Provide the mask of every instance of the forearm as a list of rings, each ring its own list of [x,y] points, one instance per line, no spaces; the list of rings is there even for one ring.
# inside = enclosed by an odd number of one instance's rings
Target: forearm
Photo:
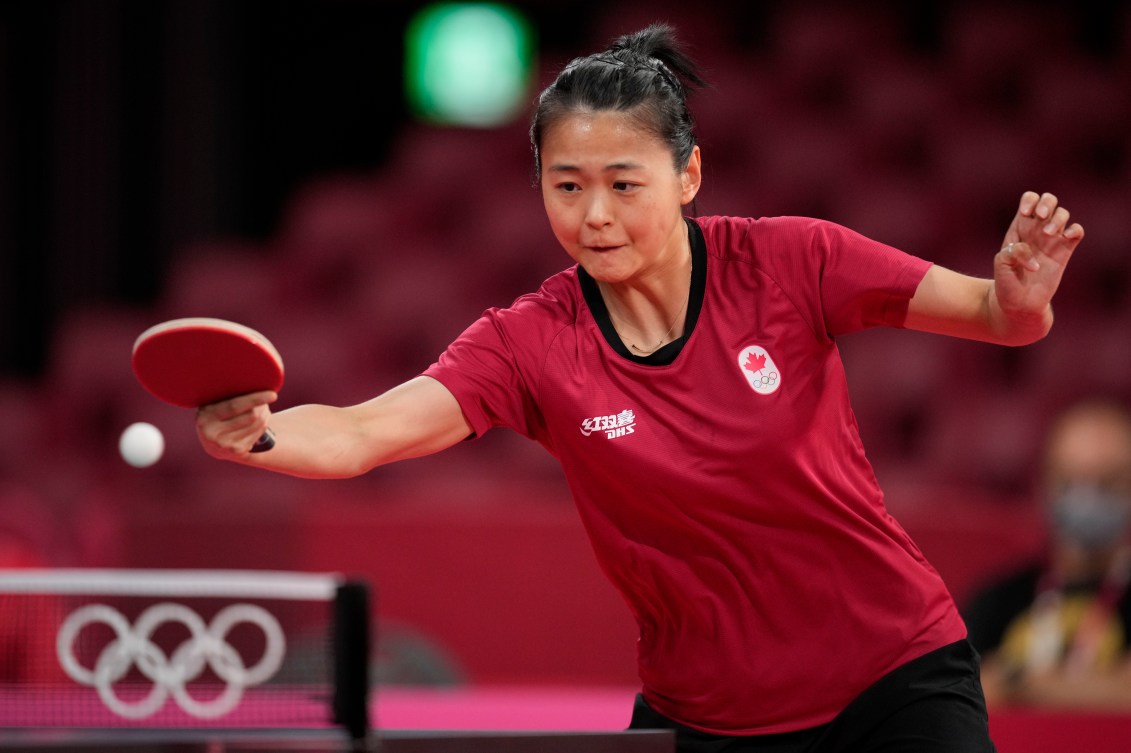
[[[921,282],[909,306],[905,326],[910,329],[1004,345],[1025,345],[1043,338],[1050,330],[1053,320],[1051,305],[1047,305],[1035,312],[1024,310],[1007,310],[1001,305],[994,280],[975,278],[935,265],[927,273]]]
[[[347,478],[359,475],[380,464],[380,456],[367,443],[349,409],[324,405],[311,404],[299,406],[273,414],[270,418],[268,426],[275,439],[275,446],[269,451],[232,456],[232,460],[251,466],[304,478]]]
[[[201,408],[197,415],[197,431],[205,450],[215,457],[303,478],[346,478],[360,475],[382,464],[434,453],[466,438],[472,431],[456,399],[441,383],[427,377],[418,377],[362,404],[342,408],[315,404],[303,405],[273,414],[268,410],[275,393],[255,393]],[[268,429],[274,437],[274,448],[264,452],[250,452],[253,443]]]

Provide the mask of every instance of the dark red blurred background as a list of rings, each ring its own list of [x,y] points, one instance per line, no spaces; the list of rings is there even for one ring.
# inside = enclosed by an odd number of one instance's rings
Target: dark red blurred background
[[[337,569],[371,577],[398,653],[387,677],[426,682],[485,681],[632,682],[634,639],[627,613],[596,570],[556,467],[537,447],[505,433],[347,482],[305,483],[208,461],[195,442],[189,414],[157,404],[134,383],[127,361],[134,337],[152,323],[181,315],[238,319],[268,335],[284,354],[288,373],[281,404],[358,402],[418,373],[485,307],[507,303],[568,263],[548,229],[534,188],[524,121],[485,131],[423,125],[407,115],[400,78],[404,26],[418,2],[16,1],[0,5],[0,545],[9,565]],[[706,170],[700,213],[820,215],[960,271],[985,275],[1022,190],[1054,191],[1089,234],[1058,298],[1056,329],[1044,342],[1016,351],[892,330],[862,333],[842,342],[862,433],[895,512],[962,599],[978,581],[1039,546],[1043,529],[1032,489],[1041,432],[1052,412],[1074,398],[1104,392],[1131,399],[1131,263],[1131,15],[1121,3],[886,2],[855,10],[842,3],[567,2],[519,2],[540,35],[540,84],[573,55],[599,49],[611,37],[660,18],[677,24],[715,85],[695,100]],[[166,458],[148,470],[131,469],[117,457],[117,436],[141,419],[159,425],[168,440]]]

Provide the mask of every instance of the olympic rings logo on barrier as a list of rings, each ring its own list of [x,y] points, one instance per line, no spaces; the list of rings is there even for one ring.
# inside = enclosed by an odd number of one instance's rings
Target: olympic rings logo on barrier
[[[194,717],[208,719],[224,716],[235,708],[247,687],[265,682],[281,668],[285,653],[284,633],[277,620],[263,608],[248,604],[235,604],[222,609],[208,625],[190,608],[174,603],[158,603],[140,613],[133,627],[120,612],[106,605],[94,604],[81,607],[65,619],[57,635],[57,654],[64,671],[78,683],[94,687],[102,701],[109,709],[123,718],[140,719],[150,716],[162,708],[170,695],[182,710]],[[92,669],[83,666],[74,655],[75,640],[82,630],[99,623],[109,626],[116,636],[99,654]],[[231,629],[239,623],[249,623],[261,629],[266,639],[263,656],[251,667],[246,667],[240,654],[226,639]],[[114,684],[135,667],[154,684],[147,695],[137,700],[122,700],[114,690]],[[157,627],[170,623],[179,623],[188,629],[190,635],[169,657],[150,639]],[[203,673],[206,664],[226,685],[220,694],[206,701],[200,701],[190,695],[187,685]]]

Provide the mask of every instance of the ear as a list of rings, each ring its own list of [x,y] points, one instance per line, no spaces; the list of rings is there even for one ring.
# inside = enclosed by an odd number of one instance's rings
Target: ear
[[[681,205],[691,204],[698,192],[702,181],[701,154],[700,149],[697,144],[693,149],[686,166],[680,177],[682,186],[681,197]]]

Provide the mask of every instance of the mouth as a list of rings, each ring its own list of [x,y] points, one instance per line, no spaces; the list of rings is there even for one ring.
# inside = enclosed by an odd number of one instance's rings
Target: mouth
[[[623,247],[623,244],[603,244],[599,245],[587,245],[583,247],[589,251],[598,254],[602,254],[617,250],[618,249]]]

